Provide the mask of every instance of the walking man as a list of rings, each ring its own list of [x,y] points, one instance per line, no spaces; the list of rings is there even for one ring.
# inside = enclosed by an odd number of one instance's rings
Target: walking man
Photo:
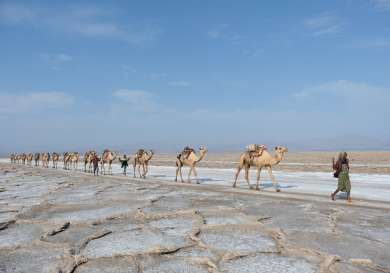
[[[129,158],[125,155],[123,155],[123,159],[118,158],[120,159],[119,160],[121,163],[121,168],[123,168],[123,174],[126,175],[127,175],[127,171],[128,163],[130,159],[131,158]]]
[[[94,176],[98,176],[99,174],[99,166],[100,158],[95,154],[92,160],[93,166]]]

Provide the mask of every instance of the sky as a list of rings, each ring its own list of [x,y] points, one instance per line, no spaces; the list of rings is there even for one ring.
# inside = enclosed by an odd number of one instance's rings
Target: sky
[[[140,147],[153,148],[159,151],[179,151],[185,145],[196,147],[204,145],[211,151],[240,151],[249,143],[286,146],[293,150],[390,150],[390,0],[360,0],[232,1],[228,0],[180,1],[0,1],[0,153],[40,151],[66,151],[110,148],[130,150]]]

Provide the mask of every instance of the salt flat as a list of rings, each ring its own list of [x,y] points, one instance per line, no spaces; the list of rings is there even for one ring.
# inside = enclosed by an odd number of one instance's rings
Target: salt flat
[[[327,173],[275,173],[282,186],[282,194],[274,193],[266,179],[264,189],[260,192],[244,189],[248,186],[242,182],[239,189],[231,189],[233,170],[202,168],[198,171],[202,185],[177,183],[172,182],[174,171],[172,167],[151,167],[149,180],[135,179],[121,175],[95,177],[80,172],[48,169],[0,163],[0,272],[218,272],[390,272],[390,224],[389,207],[385,201],[386,194],[374,195],[364,193],[369,188],[382,187],[381,192],[388,190],[385,177],[370,175],[367,182],[362,174],[353,177],[355,197],[361,191],[365,201],[354,200],[351,205],[342,200],[334,202],[328,200],[326,191],[334,189],[336,181]],[[310,194],[319,190],[323,189],[323,196]],[[114,165],[114,173],[120,172],[119,165]]]

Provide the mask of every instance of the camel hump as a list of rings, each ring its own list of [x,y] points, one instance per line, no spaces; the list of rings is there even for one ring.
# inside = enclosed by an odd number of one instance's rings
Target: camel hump
[[[196,151],[192,148],[188,146],[186,146],[185,148],[184,146],[183,153],[195,152]]]
[[[257,151],[262,149],[266,149],[265,145],[261,144],[250,144],[246,146],[246,149],[251,152],[253,151]]]
[[[138,157],[142,157],[144,153],[145,155],[146,151],[143,149],[138,149],[137,153],[136,151],[136,156]]]
[[[258,150],[258,145],[256,144],[250,144],[246,146],[246,149],[249,151],[254,151]]]

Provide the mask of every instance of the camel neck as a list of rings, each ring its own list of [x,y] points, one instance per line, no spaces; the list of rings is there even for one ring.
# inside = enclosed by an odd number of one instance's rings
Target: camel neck
[[[283,160],[283,153],[276,153],[273,158],[274,160],[274,164],[272,165],[275,165],[279,163]]]

